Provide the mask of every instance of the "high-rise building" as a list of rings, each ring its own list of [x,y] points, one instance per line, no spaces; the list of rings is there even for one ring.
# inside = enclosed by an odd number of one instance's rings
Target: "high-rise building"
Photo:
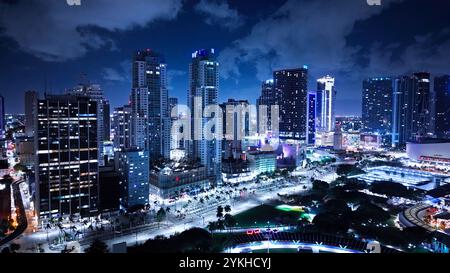
[[[357,133],[361,131],[362,125],[361,121],[361,117],[357,116],[337,116],[336,119],[336,126],[339,126],[343,132],[350,133]]]
[[[132,128],[133,144],[136,148],[148,149],[150,159],[154,160],[160,157],[168,158],[170,154],[169,152],[170,146],[170,121],[168,107],[167,68],[164,58],[162,55],[149,49],[137,52],[134,56],[133,61],[133,79],[131,100],[131,104],[133,112],[133,124]]]
[[[416,140],[434,135],[434,131],[432,119],[432,102],[430,90],[430,74],[426,72],[415,73],[411,76],[400,76],[395,79],[393,92],[392,137],[393,146],[398,147],[404,147],[408,141]]]
[[[6,121],[5,118],[5,100],[3,96],[1,94],[0,97],[0,136],[4,136],[5,130]]]
[[[178,105],[178,98],[174,97],[170,97],[168,101],[170,102],[168,102],[169,104],[168,110],[169,112],[169,116],[173,108],[177,107]]]
[[[113,145],[115,150],[128,149],[132,147],[131,140],[131,133],[132,111],[131,106],[125,104],[124,106],[116,108],[113,113],[113,117],[112,119],[113,125],[112,127],[114,132]]]
[[[317,95],[316,99],[317,107],[317,125],[316,123],[317,130],[321,131],[330,132],[334,130],[335,124],[335,102],[336,96],[335,83],[335,79],[329,76],[327,76],[317,80]]]
[[[343,148],[343,134],[341,129],[340,126],[335,126],[335,128],[333,138],[333,149],[337,151],[342,150]]]
[[[317,104],[316,99],[317,93],[315,92],[308,92],[308,105],[307,110],[308,108],[307,115],[307,144],[315,145],[316,122],[317,119],[316,114],[316,108]]]
[[[239,158],[242,152],[242,139],[246,136],[250,136],[251,116],[251,111],[249,102],[246,100],[242,100],[228,99],[228,101],[221,104],[220,106],[223,112],[223,131],[225,138],[222,142],[222,150],[224,153],[223,158],[227,159],[230,158]]]
[[[203,117],[203,111],[207,105],[218,105],[219,79],[219,64],[216,60],[214,49],[202,49],[192,53],[192,61],[189,67],[190,88],[188,92],[188,101],[191,111],[191,132],[192,140],[189,144],[188,150],[188,154],[191,159],[195,160],[199,159],[201,163],[205,166],[209,175],[217,182],[221,181],[221,140],[218,136],[211,140],[207,140],[203,137],[195,137],[199,135],[202,136],[201,132],[204,125],[212,119]],[[201,104],[196,107],[195,102],[195,98],[201,98]],[[194,112],[202,113],[195,118]],[[219,129],[215,128],[216,132]]]
[[[98,157],[97,102],[87,97],[68,95],[46,95],[45,99],[37,101],[37,122],[35,138],[37,161],[35,165],[36,183],[36,205],[37,214],[40,219],[51,217],[60,217],[66,215],[76,215],[87,216],[98,211]]]
[[[139,149],[143,149],[148,150],[148,93],[148,88],[144,87],[133,87],[131,92],[130,101],[130,106],[132,110],[131,135],[131,146]]]
[[[270,79],[262,83],[261,94],[257,100],[257,109],[258,113],[257,126],[258,132],[263,134],[268,132],[264,132],[264,128],[268,131],[272,131],[272,106],[279,105],[278,98],[274,84],[274,80]],[[267,114],[265,117],[261,117],[263,113],[260,113],[260,106],[267,106]],[[268,125],[264,126],[260,123],[262,122]]]
[[[117,159],[117,166],[116,168],[119,174],[121,181],[122,193],[120,202],[123,207],[128,208],[138,205],[145,205],[149,203],[149,152],[144,150],[136,149],[126,149],[116,153]]]
[[[374,133],[378,134],[382,137],[384,145],[389,145],[391,142],[392,120],[392,102],[393,88],[392,79],[388,77],[382,77],[378,78],[371,78],[364,80],[363,84],[362,111],[362,122],[363,126],[362,131],[366,133]]]
[[[413,90],[415,85],[415,81],[413,77],[409,76],[400,76],[395,79],[394,84],[393,96],[392,129],[392,145],[395,147],[404,147],[407,141],[409,141],[412,135],[412,124],[413,102]]]
[[[96,84],[80,84],[69,91],[68,94],[76,96],[81,96],[88,97],[92,100],[97,102],[97,131],[98,149],[98,153],[99,165],[102,166],[104,165],[104,141],[109,141],[110,126],[109,109],[109,102],[105,98],[104,93],[100,85]]]
[[[413,74],[414,82],[415,83],[413,97],[412,129],[413,136],[415,139],[430,136],[432,135],[434,130],[431,127],[431,100],[430,73],[426,72],[419,72]]]
[[[103,104],[103,123],[104,121],[103,130],[103,140],[105,141],[109,141],[112,139],[110,138],[111,132],[111,113],[110,104],[108,100],[105,100]]]
[[[25,125],[25,132],[27,136],[33,136],[35,131],[35,115],[37,107],[38,93],[35,91],[26,91],[25,94]]]
[[[170,97],[169,100],[168,115],[170,118],[170,125],[169,129],[170,135],[170,149],[171,151],[177,149],[182,148],[184,147],[183,143],[185,142],[177,138],[177,136],[171,134],[172,124],[179,119],[179,115],[178,102],[178,98],[174,97]],[[176,112],[176,116],[172,116],[172,111]]]
[[[438,138],[450,138],[450,75],[439,76],[434,78],[434,89],[436,105],[435,114],[435,131]]]
[[[276,91],[280,106],[280,125],[279,123],[280,138],[287,139],[302,140],[306,140],[307,124],[307,78],[308,70],[305,65],[303,68],[274,71],[273,75]]]

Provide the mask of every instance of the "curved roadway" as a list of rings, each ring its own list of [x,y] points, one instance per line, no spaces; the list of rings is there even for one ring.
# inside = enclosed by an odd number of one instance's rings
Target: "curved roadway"
[[[0,246],[2,246],[10,242],[20,236],[26,229],[28,225],[26,214],[24,207],[21,193],[19,185],[23,182],[25,182],[23,180],[20,180],[13,182],[11,186],[13,191],[15,207],[18,209],[17,214],[17,219],[18,225],[16,229],[10,234],[4,238],[0,240]]]

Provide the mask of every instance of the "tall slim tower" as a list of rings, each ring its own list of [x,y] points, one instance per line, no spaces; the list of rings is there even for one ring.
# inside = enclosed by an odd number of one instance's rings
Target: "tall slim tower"
[[[315,143],[315,136],[316,130],[317,116],[316,109],[317,103],[316,99],[317,97],[317,93],[315,92],[308,92],[308,98],[307,125],[307,144],[314,145]]]
[[[335,83],[335,79],[329,76],[327,76],[317,80],[317,102],[319,111],[317,113],[317,122],[318,120],[317,129],[320,131],[330,132],[334,131],[335,123],[335,102],[336,96]]]
[[[432,119],[432,95],[430,89],[430,74],[426,72],[415,73],[411,76],[400,76],[395,79],[393,92],[392,135],[393,146],[398,147],[404,147],[408,141],[416,140],[420,138],[427,137],[434,135],[434,131]],[[438,115],[440,103],[444,101],[436,94],[436,118],[435,122],[437,127],[439,115]],[[439,81],[436,81],[437,85],[439,85]]]
[[[242,151],[242,138],[250,135],[251,111],[249,107],[250,103],[246,100],[241,100],[230,99],[220,105],[222,109],[223,113],[223,120],[222,124],[224,136],[227,136],[222,142],[223,158],[227,159],[232,158],[240,158]],[[246,111],[248,108],[248,112]]]
[[[434,82],[435,97],[436,103],[435,120],[435,124],[436,128],[435,129],[437,137],[441,138],[445,138],[450,139],[450,75],[444,75],[442,76],[435,77]]]
[[[268,119],[263,122],[266,122],[268,131],[272,131],[272,117],[271,106],[279,104],[273,79],[263,81],[261,89],[261,94],[257,100],[257,109],[258,121],[257,119],[258,131],[260,133],[267,133],[265,132],[260,132],[266,127],[259,123],[263,120],[261,120],[260,106],[263,105],[267,107],[267,114],[266,118]]]
[[[0,136],[4,136],[5,130],[5,100],[3,96],[1,94],[0,97]]]
[[[418,138],[430,136],[432,135],[431,120],[431,96],[430,77],[430,73],[426,72],[419,72],[413,74],[414,82],[413,104],[412,123],[412,128],[413,138],[417,139]]]
[[[190,88],[188,92],[188,102],[191,110],[192,124],[191,128],[192,138],[188,153],[190,158],[195,160],[200,158],[200,162],[207,168],[208,175],[213,178],[216,183],[221,182],[221,139],[215,138],[212,140],[207,140],[203,137],[200,141],[195,139],[195,128],[194,124],[198,124],[200,128],[198,129],[202,130],[204,125],[212,118],[204,118],[203,115],[198,117],[194,117],[194,111],[202,113],[207,105],[218,105],[219,79],[219,64],[216,60],[214,49],[202,49],[192,53],[192,61],[189,67]],[[195,109],[195,97],[200,98],[202,102],[200,106]]]
[[[392,140],[391,134],[392,130],[392,104],[393,87],[392,78],[388,77],[381,77],[379,78],[370,78],[363,81],[362,114],[362,122],[363,126],[362,131],[368,133],[378,133],[383,139],[383,145],[390,145]]]
[[[125,106],[115,108],[113,115],[113,122],[112,126],[114,131],[114,135],[113,144],[115,150],[118,151],[124,149],[129,149],[132,147],[131,142],[131,122],[132,110],[129,105],[123,105]]]
[[[170,142],[170,121],[168,113],[167,67],[163,56],[157,52],[147,49],[148,50],[138,52],[134,55],[133,62],[133,81],[132,88],[131,103],[133,114],[133,123],[132,127],[133,145],[138,148],[149,150],[149,156],[151,161],[161,157],[169,158]]]
[[[26,91],[25,94],[25,102],[24,100],[25,106],[25,132],[27,136],[33,136],[35,131],[35,115],[37,104],[38,97],[38,93],[35,91]]]
[[[280,138],[287,139],[300,140],[305,141],[307,132],[307,80],[308,68],[305,66],[302,68],[281,70],[273,72],[273,75],[276,92],[280,106],[280,122],[279,126],[280,134]]]
[[[174,97],[170,97],[169,100],[168,115],[170,118],[170,125],[169,129],[171,133],[172,124],[179,118],[178,107],[178,98]],[[173,150],[178,149],[183,147],[182,142],[183,144],[183,141],[179,139],[174,135],[173,136],[170,132],[170,150]],[[172,111],[178,112],[177,113],[176,117],[172,117]]]
[[[415,85],[415,81],[413,77],[409,76],[399,76],[394,80],[393,85],[393,90],[392,125],[392,147],[404,147],[407,141],[409,141],[412,136],[412,124],[413,102],[413,90]]]

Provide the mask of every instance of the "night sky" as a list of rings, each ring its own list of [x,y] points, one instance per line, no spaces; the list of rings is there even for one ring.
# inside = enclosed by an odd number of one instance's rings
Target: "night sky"
[[[169,94],[184,103],[188,86],[188,65],[193,51],[202,48],[215,47],[221,67],[220,101],[230,98],[247,99],[254,103],[260,92],[261,81],[270,78],[272,69],[308,66],[310,70],[309,88],[314,91],[316,79],[327,74],[336,77],[337,99],[336,114],[341,115],[360,115],[362,79],[373,76],[392,76],[424,70],[437,74],[450,74],[450,0],[382,0],[382,6],[368,6],[365,0],[195,0],[81,0],[81,6],[68,6],[65,0],[0,0],[0,93],[5,97],[7,113],[23,113],[23,93],[27,90],[46,91],[60,93],[80,82],[82,73],[92,82],[101,84],[113,108],[127,103],[131,85],[131,59],[133,52],[139,49],[151,48],[165,55],[169,71]]]

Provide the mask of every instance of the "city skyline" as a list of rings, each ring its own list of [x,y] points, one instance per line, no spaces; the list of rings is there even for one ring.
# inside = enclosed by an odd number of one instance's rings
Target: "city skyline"
[[[324,1],[269,1],[256,5],[249,1],[213,1],[206,5],[199,5],[206,1],[174,1],[145,3],[140,1],[134,8],[152,7],[156,12],[148,15],[136,10],[137,18],[131,18],[127,13],[119,14],[115,13],[122,5],[115,1],[103,12],[119,17],[118,23],[111,23],[101,18],[88,20],[89,27],[76,20],[67,26],[67,32],[74,45],[68,47],[63,40],[49,46],[50,39],[42,39],[26,26],[39,25],[36,14],[30,14],[29,19],[21,24],[9,20],[8,16],[22,12],[31,13],[19,3],[9,2],[0,4],[0,11],[6,15],[0,22],[3,30],[0,34],[1,59],[14,64],[11,68],[1,67],[0,92],[5,98],[7,113],[23,113],[23,104],[11,99],[14,94],[36,89],[42,96],[46,88],[49,93],[60,94],[80,83],[83,74],[92,82],[101,85],[112,108],[122,106],[128,99],[131,83],[131,57],[137,49],[152,48],[166,57],[169,96],[178,98],[181,104],[185,104],[185,93],[189,86],[188,69],[190,53],[199,48],[215,48],[221,65],[221,91],[218,101],[225,101],[229,98],[246,99],[255,104],[262,81],[270,79],[273,70],[301,67],[308,64],[310,75],[308,91],[316,91],[314,80],[328,74],[336,78],[336,87],[339,93],[336,99],[336,115],[360,115],[362,82],[365,78],[388,76],[393,77],[420,71],[427,71],[436,76],[447,73],[450,69],[444,61],[449,41],[447,25],[449,20],[442,12],[448,8],[449,3],[438,2],[434,5],[421,5],[420,1],[383,1],[382,6],[369,6],[363,0],[350,4],[345,1],[329,4]],[[102,1],[96,4],[84,3],[79,7],[73,7],[53,1],[46,4],[48,21],[57,21],[57,14],[74,16],[89,9],[94,10],[104,7]],[[323,29],[317,27],[313,22],[330,25],[326,39],[319,40]],[[348,16],[335,26],[330,23],[344,9]],[[292,45],[283,44],[276,40],[295,33]],[[303,27],[297,32],[281,28],[283,23]],[[272,42],[262,40],[261,31],[268,31],[273,37]],[[326,15],[315,21],[314,13],[326,9]],[[382,28],[384,32],[380,33],[379,22],[390,24],[392,29]],[[419,10],[422,21],[420,27],[413,18]],[[37,8],[44,8],[43,3],[31,2]],[[398,19],[393,14],[400,10],[404,11]],[[431,44],[435,50],[423,55]],[[442,41],[438,46],[432,43],[437,40]],[[277,15],[287,13],[286,19]],[[27,81],[21,81],[20,77],[27,77]],[[312,23],[302,24],[310,19]],[[315,46],[308,47],[313,41]]]
[[[185,259],[166,255],[178,269],[185,268],[192,254],[269,253],[450,253],[450,38],[450,3],[413,0],[247,0],[133,0],[69,0],[0,0],[0,187],[0,253],[176,253],[190,256]],[[263,258],[239,257],[246,267],[249,258],[254,267]],[[220,262],[205,260],[209,269],[221,266]]]

